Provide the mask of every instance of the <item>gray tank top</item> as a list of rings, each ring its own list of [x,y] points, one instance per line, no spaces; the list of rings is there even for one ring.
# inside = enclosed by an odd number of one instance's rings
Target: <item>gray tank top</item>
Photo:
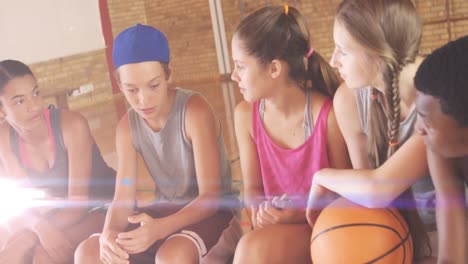
[[[412,187],[412,190],[420,216],[428,231],[432,231],[436,229],[435,208],[435,192],[431,177],[428,175],[417,181]],[[367,135],[368,131],[367,122],[370,109],[372,89],[371,87],[354,89],[355,96],[362,130]],[[417,118],[417,114],[414,108],[406,119],[400,123],[399,134],[399,143],[403,144],[410,138],[413,133]],[[378,102],[382,104],[381,96],[379,93]]]
[[[146,166],[149,172],[156,184],[156,196],[159,202],[187,203],[194,199],[198,196],[198,189],[193,151],[191,143],[188,140],[185,133],[185,118],[186,104],[189,98],[196,93],[183,89],[177,88],[174,102],[171,111],[164,127],[159,132],[154,132],[138,114],[132,109],[129,110],[128,115],[132,137],[133,144],[135,148],[142,156]],[[223,140],[222,128],[218,138],[218,146],[220,158],[220,167],[221,183],[224,203],[236,200],[237,193],[232,188],[231,171],[230,162],[227,155]]]

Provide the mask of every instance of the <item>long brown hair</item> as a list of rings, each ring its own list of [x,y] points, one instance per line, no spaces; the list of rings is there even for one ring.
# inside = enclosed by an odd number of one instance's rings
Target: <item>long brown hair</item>
[[[385,85],[385,94],[386,104],[382,105],[376,100],[371,100],[370,111],[368,120],[367,145],[370,164],[377,168],[381,165],[399,148],[398,144],[400,120],[400,107],[399,76],[404,66],[415,61],[419,49],[422,32],[422,24],[416,13],[415,7],[410,0],[345,0],[339,5],[336,15],[336,21],[343,25],[353,38],[372,55],[379,58],[383,63],[383,78]],[[416,210],[405,204],[405,208],[399,208],[411,228],[414,243],[415,258],[419,258],[431,251],[427,236]],[[397,198],[401,201],[414,201],[409,190]],[[373,89],[373,98],[380,95],[379,90]]]
[[[236,28],[234,36],[240,40],[248,54],[258,58],[261,63],[265,65],[276,59],[284,61],[289,65],[289,77],[297,82],[302,90],[315,89],[324,94],[329,96],[333,96],[340,83],[340,81],[337,75],[328,63],[316,50],[307,58],[307,65],[304,65],[304,60],[310,49],[310,39],[309,30],[305,19],[301,13],[294,7],[288,7],[288,11],[286,14],[284,6],[269,6],[260,9],[245,17]]]

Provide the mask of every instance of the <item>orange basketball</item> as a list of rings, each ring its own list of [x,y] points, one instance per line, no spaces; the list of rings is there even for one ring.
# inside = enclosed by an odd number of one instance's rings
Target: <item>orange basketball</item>
[[[412,238],[406,222],[399,212],[393,208],[375,209],[366,208],[353,203],[343,198],[339,198],[324,209],[318,218],[314,227],[311,239],[311,255],[314,264],[352,263],[365,263],[394,264],[398,263],[409,264],[412,262],[413,253]]]

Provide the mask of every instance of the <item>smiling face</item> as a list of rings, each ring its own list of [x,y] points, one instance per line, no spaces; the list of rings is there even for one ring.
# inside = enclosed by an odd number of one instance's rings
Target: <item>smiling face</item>
[[[11,79],[4,87],[1,92],[0,97],[1,106],[0,111],[0,115],[14,127],[20,129],[30,130],[36,126],[39,122],[44,121],[43,111],[43,101],[39,93],[39,88],[36,80],[34,76],[29,74]]]
[[[268,65],[262,65],[258,59],[251,55],[247,54],[241,40],[238,37],[234,36],[232,43],[232,55],[235,67],[230,78],[237,83],[244,98],[248,102],[254,102],[260,99],[267,97],[272,88],[272,80],[268,70]]]
[[[418,114],[417,130],[424,138],[426,146],[432,150],[448,158],[458,157],[468,155],[468,128],[460,126],[454,118],[442,112],[440,103],[438,99],[430,95],[417,91],[416,106]]]
[[[168,87],[169,81],[168,74],[164,69],[160,62],[153,61],[144,62],[124,65],[118,68],[118,78],[120,82],[120,86],[122,91],[130,105],[142,118],[149,120],[158,117],[166,105],[168,101],[170,91]]]
[[[330,65],[338,70],[342,78],[348,87],[353,88],[360,88],[368,86],[378,87],[381,86],[382,80],[382,62],[377,56],[373,56],[366,52],[366,48],[359,44],[350,34],[339,20],[335,20],[333,36],[334,36],[335,48],[330,61]]]

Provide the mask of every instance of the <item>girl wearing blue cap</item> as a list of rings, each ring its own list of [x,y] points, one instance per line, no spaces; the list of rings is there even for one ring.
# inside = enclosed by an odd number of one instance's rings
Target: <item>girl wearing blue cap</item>
[[[118,159],[118,167],[116,191],[113,204],[108,212],[104,229],[100,237],[93,237],[82,243],[75,255],[75,263],[173,263],[222,263],[232,256],[241,231],[233,212],[237,204],[237,198],[231,194],[231,179],[230,164],[224,146],[221,125],[213,110],[203,97],[188,90],[170,88],[171,69],[169,65],[169,51],[167,39],[160,31],[152,27],[138,24],[125,30],[117,36],[114,42],[113,59],[120,87],[131,107],[127,114],[121,119],[117,127],[116,144]],[[147,168],[155,182],[157,200],[153,205],[142,208],[134,208],[136,191],[136,183],[138,179],[137,155],[142,155]]]
[[[22,187],[32,188],[44,192],[46,200],[40,200],[51,202],[38,207],[18,208],[25,211],[18,215],[11,216],[7,224],[8,235],[5,243],[0,251],[0,263],[71,263],[75,249],[82,240],[101,229],[104,223],[105,214],[98,210],[89,210],[102,204],[101,199],[111,200],[115,183],[115,171],[106,165],[93,139],[86,119],[78,113],[51,107],[44,109],[37,81],[29,67],[21,62],[13,60],[0,61],[0,122],[0,164],[3,165],[2,180],[5,178]],[[1,200],[1,203],[15,203],[24,197],[11,197],[12,201]]]

